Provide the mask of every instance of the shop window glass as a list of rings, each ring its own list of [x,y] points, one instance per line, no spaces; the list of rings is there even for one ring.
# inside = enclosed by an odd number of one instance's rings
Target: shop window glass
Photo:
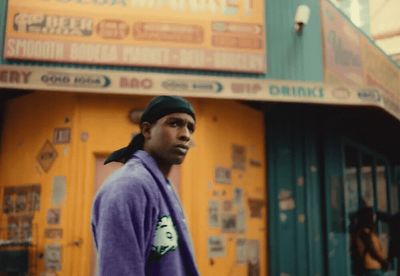
[[[358,198],[358,182],[357,178],[358,157],[358,153],[354,148],[350,147],[346,147],[345,150],[345,200],[346,208],[349,213],[353,213],[357,211],[359,205]]]
[[[378,163],[376,170],[377,191],[377,198],[378,202],[377,205],[378,211],[385,212],[389,211],[388,210],[387,188],[386,170],[384,165],[382,163]]]
[[[374,207],[374,194],[373,179],[372,168],[373,160],[370,156],[364,155],[363,156],[362,160],[361,175],[361,195],[362,205],[373,207]]]

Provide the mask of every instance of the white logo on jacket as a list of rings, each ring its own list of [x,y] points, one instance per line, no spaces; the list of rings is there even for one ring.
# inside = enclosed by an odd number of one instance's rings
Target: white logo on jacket
[[[153,241],[152,250],[159,258],[167,253],[176,249],[178,245],[178,237],[177,232],[173,224],[172,218],[169,216],[162,216],[157,223],[156,230]]]

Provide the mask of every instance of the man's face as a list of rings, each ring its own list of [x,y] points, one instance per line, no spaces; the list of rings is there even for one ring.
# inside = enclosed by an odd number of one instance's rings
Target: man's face
[[[144,125],[143,130],[143,134],[145,137],[145,150],[149,152],[156,159],[160,166],[169,166],[182,163],[190,147],[192,135],[195,129],[195,121],[189,114],[183,113],[173,113],[160,118],[158,121],[151,125]]]

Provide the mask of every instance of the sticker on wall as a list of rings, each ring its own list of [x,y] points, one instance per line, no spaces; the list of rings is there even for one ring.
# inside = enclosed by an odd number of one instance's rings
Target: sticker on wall
[[[244,146],[236,145],[232,145],[232,168],[235,169],[239,169],[243,170],[245,169],[246,159],[246,150]]]
[[[63,235],[63,230],[59,228],[46,228],[44,232],[45,238],[50,239],[61,239]]]
[[[55,271],[60,271],[61,269],[62,248],[60,245],[46,245],[45,248],[44,258],[45,266],[46,270]]]
[[[259,253],[259,241],[257,240],[247,240],[246,242],[248,269],[248,275],[251,276],[259,276],[260,274]]]
[[[87,142],[89,138],[89,133],[85,131],[86,132],[81,132],[80,138],[82,142]]]
[[[230,212],[233,210],[233,204],[231,200],[224,200],[223,203],[223,210],[225,213]]]
[[[53,143],[56,144],[65,144],[70,142],[71,130],[70,128],[55,128],[53,134]]]
[[[255,218],[261,218],[262,216],[262,210],[265,206],[265,201],[261,199],[249,198],[248,201],[248,203],[250,211],[250,217]]]
[[[47,140],[42,147],[39,152],[37,156],[37,160],[41,167],[45,172],[48,172],[57,157],[57,152],[53,145]]]
[[[222,236],[209,236],[208,239],[208,256],[209,258],[218,257],[222,257],[226,255],[225,238]]]
[[[209,227],[219,227],[220,225],[220,216],[219,205],[220,205],[218,201],[209,201],[208,208],[208,219]]]
[[[66,177],[64,176],[55,176],[53,177],[52,186],[52,205],[55,206],[62,204],[65,198],[66,190]]]
[[[261,161],[256,159],[250,159],[249,162],[250,166],[255,167],[261,167]]]
[[[215,170],[215,182],[223,184],[231,184],[231,173],[230,169],[222,167],[216,167]]]
[[[223,213],[221,216],[221,221],[222,231],[225,232],[236,232],[237,223],[236,220],[236,214],[232,213]]]
[[[295,201],[293,197],[292,192],[291,190],[283,189],[281,190],[280,191],[278,197],[279,203],[279,207],[281,211],[286,211],[293,210],[295,207]]]
[[[244,233],[246,229],[246,224],[245,209],[243,205],[239,205],[237,209],[236,228],[237,232],[242,233]]]
[[[234,191],[234,203],[237,205],[243,204],[243,189],[239,188],[235,188]]]
[[[236,240],[236,263],[241,264],[243,264],[247,262],[247,254],[246,243],[246,239],[240,238]]]
[[[15,192],[14,187],[6,187],[4,188],[3,207],[3,212],[6,214],[10,214],[14,212],[15,210],[15,201],[14,196],[15,198]]]
[[[47,223],[50,224],[59,224],[60,222],[60,214],[61,210],[59,209],[49,209],[47,213]]]

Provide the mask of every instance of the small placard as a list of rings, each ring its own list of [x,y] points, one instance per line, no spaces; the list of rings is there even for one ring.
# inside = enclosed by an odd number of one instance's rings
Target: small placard
[[[231,212],[233,208],[233,204],[231,200],[224,200],[223,203],[223,211],[226,212]]]
[[[70,142],[71,131],[70,128],[55,128],[54,130],[53,139],[53,143],[56,144],[65,144]]]
[[[237,207],[237,211],[236,228],[237,232],[242,233],[244,233],[246,229],[246,215],[244,206],[240,205]]]
[[[49,228],[45,229],[45,237],[49,239],[61,239],[63,235],[63,230],[58,228]]]
[[[261,218],[262,216],[261,211],[263,207],[264,209],[265,203],[265,201],[261,199],[249,198],[248,201],[248,203],[250,211],[250,216],[253,218]]]
[[[239,188],[235,188],[234,191],[234,203],[237,205],[239,205],[243,203],[243,189]]]
[[[62,247],[59,245],[46,245],[45,250],[44,256],[45,266],[46,270],[55,271],[60,271],[61,269]]]
[[[246,159],[246,150],[244,146],[238,145],[232,145],[232,168],[235,169],[239,169],[243,170],[245,169]]]
[[[215,170],[215,180],[217,183],[226,184],[230,184],[231,182],[231,170],[223,167],[216,167]]]
[[[48,172],[50,168],[56,159],[58,154],[56,150],[52,144],[48,141],[46,141],[40,150],[38,155],[37,156],[37,160],[41,167],[45,172]]]
[[[55,224],[59,224],[60,222],[60,209],[49,209],[47,213],[47,223],[50,224],[54,225]]]
[[[223,213],[221,217],[222,231],[225,232],[236,232],[237,226],[237,220],[236,222],[237,217],[235,213]]]
[[[247,252],[246,243],[246,239],[237,239],[236,242],[236,262],[240,264],[243,264],[247,262]]]
[[[66,177],[64,176],[55,176],[53,177],[52,188],[52,204],[53,206],[57,206],[61,204],[64,200],[66,192]]]
[[[218,257],[222,257],[226,255],[225,238],[222,236],[209,236],[208,241],[208,256],[209,258]]]

